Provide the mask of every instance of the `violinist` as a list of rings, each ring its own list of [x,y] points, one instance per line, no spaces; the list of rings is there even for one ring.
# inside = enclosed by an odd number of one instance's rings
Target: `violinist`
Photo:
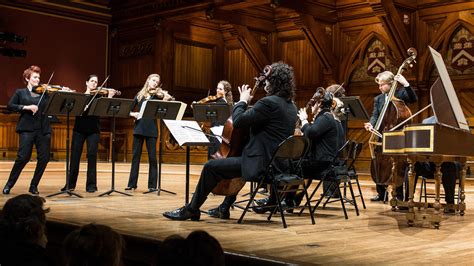
[[[86,192],[92,193],[97,191],[97,157],[100,134],[100,117],[88,115],[88,109],[80,116],[76,116],[72,135],[70,168],[68,187],[64,186],[61,190],[62,191],[75,189],[79,171],[81,157],[84,144],[87,141],[87,169]],[[86,83],[86,89],[84,93],[88,95],[92,95],[98,84],[98,75],[92,74],[88,76]],[[116,91],[110,91],[107,97],[113,97]]]
[[[394,81],[399,83],[404,87],[397,88],[397,91],[395,93],[395,97],[407,103],[413,103],[418,100],[417,96],[415,92],[411,87],[408,81],[401,74],[395,75],[389,71],[385,71],[378,74],[374,81],[379,85],[380,94],[374,98],[374,106],[372,115],[369,122],[364,123],[364,128],[368,131],[372,131],[377,121],[385,103],[388,99],[388,93]],[[377,195],[370,201],[384,201],[385,196],[386,192],[386,185],[376,184]],[[398,199],[403,200],[403,185],[396,188],[397,196]]]
[[[213,97],[215,98],[214,102],[217,103],[226,103],[229,105],[233,105],[232,89],[231,85],[228,81],[224,80],[221,80],[218,84],[216,90],[216,95]],[[213,137],[209,139],[212,144],[212,145],[208,147],[208,159],[219,150],[220,142],[214,137]],[[223,123],[216,122],[212,122],[211,127],[223,126]]]
[[[148,191],[155,191],[157,184],[157,163],[156,148],[158,132],[156,119],[146,118],[142,118],[138,119],[139,112],[135,112],[130,112],[130,116],[136,119],[133,133],[132,156],[132,162],[128,184],[125,190],[135,190],[137,186],[140,162],[143,144],[146,140],[146,144],[148,155],[149,168],[148,187]],[[160,76],[157,74],[151,74],[148,77],[142,89],[137,94],[134,99],[132,110],[136,107],[138,111],[139,111],[143,103],[144,103],[148,100],[156,99],[163,100],[171,100],[175,99],[159,86],[160,84]]]
[[[7,182],[3,190],[3,194],[9,194],[16,182],[23,169],[29,161],[32,153],[33,145],[35,145],[37,153],[37,163],[34,174],[29,187],[29,192],[33,194],[39,194],[38,185],[49,161],[50,149],[51,127],[47,115],[42,113],[46,105],[48,94],[43,95],[33,92],[34,87],[39,86],[41,69],[37,66],[33,65],[23,71],[23,80],[26,84],[26,88],[17,89],[9,101],[7,108],[12,111],[20,113],[19,120],[16,127],[16,131],[19,135],[19,147],[16,159]]]
[[[247,181],[257,181],[271,159],[273,153],[281,142],[293,134],[294,128],[287,125],[295,125],[297,109],[293,102],[295,87],[293,68],[286,64],[280,62],[271,64],[271,70],[265,80],[265,89],[267,96],[256,102],[251,109],[247,109],[251,97],[251,90],[247,84],[238,88],[240,95],[240,101],[234,105],[232,115],[234,128],[250,128],[249,142],[244,146],[241,157],[229,157],[221,159],[211,159],[204,166],[190,204],[172,211],[162,213],[165,217],[174,220],[186,220],[190,219],[196,221],[200,219],[200,208],[204,203],[208,195],[221,180],[241,177]],[[224,219],[229,219],[231,205],[221,205],[209,214],[213,217]],[[269,204],[275,204],[271,200]]]

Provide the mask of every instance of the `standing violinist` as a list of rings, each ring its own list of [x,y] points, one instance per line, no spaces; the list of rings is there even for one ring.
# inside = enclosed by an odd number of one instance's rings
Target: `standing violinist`
[[[75,190],[77,180],[79,172],[80,161],[84,144],[87,140],[87,169],[86,192],[92,193],[97,191],[97,156],[100,137],[100,116],[92,116],[87,114],[88,110],[87,110],[80,116],[76,116],[72,135],[71,154],[69,181],[60,191],[65,191],[66,189]],[[84,93],[88,95],[94,94],[98,84],[98,76],[94,74],[91,74],[86,81],[86,90]],[[103,90],[108,93],[109,99],[115,95],[115,90]]]
[[[271,71],[265,79],[265,89],[267,96],[257,101],[252,108],[246,109],[252,97],[248,84],[238,88],[240,93],[240,101],[234,105],[232,113],[233,124],[234,128],[250,128],[250,135],[248,143],[244,146],[241,157],[229,157],[222,159],[211,159],[204,166],[190,204],[174,210],[163,213],[165,217],[174,220],[186,220],[190,219],[196,221],[200,219],[200,208],[204,203],[208,195],[221,180],[241,177],[247,181],[257,181],[271,159],[273,153],[281,142],[294,133],[294,128],[288,125],[295,125],[297,110],[293,102],[295,86],[293,68],[281,62],[271,64]],[[229,210],[231,206],[221,204],[211,216],[228,219],[230,215]],[[268,202],[273,205],[276,202]]]
[[[228,81],[224,80],[220,80],[218,84],[216,90],[216,94],[217,100],[216,98],[215,103],[226,103],[231,106],[233,105],[232,89],[231,85]],[[219,149],[220,143],[215,137],[209,139],[212,145],[208,147],[208,159],[211,159],[211,155],[215,154]],[[210,127],[223,126],[223,124],[218,122],[212,122]]]
[[[148,189],[150,192],[156,190],[157,182],[157,161],[156,148],[158,132],[157,126],[157,122],[155,118],[139,118],[139,112],[143,104],[148,100],[156,99],[168,101],[173,99],[173,97],[160,87],[160,76],[157,74],[151,74],[148,77],[144,85],[134,98],[134,102],[132,106],[132,111],[136,106],[138,112],[130,112],[131,117],[135,118],[135,124],[133,133],[132,156],[132,162],[128,184],[125,190],[135,190],[137,186],[140,162],[142,151],[143,143],[146,142],[149,166]]]
[[[374,107],[372,115],[369,122],[364,124],[364,128],[368,131],[373,131],[385,103],[388,99],[388,94],[394,81],[400,83],[403,87],[398,87],[395,93],[395,97],[407,103],[413,103],[418,100],[417,96],[415,92],[411,87],[405,77],[400,74],[395,75],[389,71],[385,71],[378,74],[374,81],[379,85],[379,89],[382,93],[374,98]],[[384,201],[386,192],[386,185],[376,184],[377,195],[370,201]],[[403,185],[396,188],[397,198],[403,201]]]
[[[23,169],[29,161],[32,153],[33,145],[35,145],[37,153],[37,164],[29,188],[29,192],[33,194],[40,194],[37,188],[46,167],[49,161],[50,149],[51,127],[47,116],[43,113],[48,97],[45,88],[43,95],[34,91],[39,86],[41,69],[37,66],[33,65],[23,71],[23,81],[27,84],[25,88],[17,89],[9,101],[7,108],[12,111],[20,113],[19,121],[16,126],[16,131],[19,135],[19,146],[16,159],[7,182],[3,190],[3,194],[9,194],[16,182]]]

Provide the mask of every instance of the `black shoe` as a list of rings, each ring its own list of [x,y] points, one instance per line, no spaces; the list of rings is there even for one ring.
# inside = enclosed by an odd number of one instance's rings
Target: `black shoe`
[[[271,211],[275,208],[274,204],[276,203],[268,203],[268,204],[260,206],[256,206],[252,207],[252,209],[255,213],[259,214],[263,214],[269,211]]]
[[[182,207],[172,211],[164,212],[163,215],[165,217],[172,220],[178,220],[182,221],[190,219],[193,221],[199,221],[200,217],[200,212],[199,210],[195,211],[191,210],[189,207],[185,206]]]
[[[383,196],[377,195],[369,200],[374,201],[383,201],[383,199],[384,201]]]
[[[267,205],[269,201],[269,197],[266,198],[255,200],[255,202],[258,206],[262,206]]]
[[[67,189],[66,185],[65,187],[61,188],[60,192],[61,191],[66,191]],[[73,191],[76,189],[74,188],[69,188],[69,191]]]
[[[39,193],[39,192],[36,186],[30,186],[29,191],[30,193],[34,195],[38,195]]]
[[[226,219],[230,219],[230,213],[229,209],[219,207],[212,209],[208,210],[208,215],[215,218]]]
[[[97,192],[97,188],[92,188],[90,189],[86,189],[86,192],[91,193]],[[72,191],[73,191],[73,189],[69,190]]]
[[[2,192],[4,192],[2,193],[6,195],[11,193],[10,192],[11,188],[9,186],[5,186]]]
[[[398,210],[403,211],[407,211],[410,209],[408,207],[404,206],[398,206]]]
[[[126,187],[125,190],[127,191],[129,191],[134,190],[132,191],[136,190],[136,187]]]

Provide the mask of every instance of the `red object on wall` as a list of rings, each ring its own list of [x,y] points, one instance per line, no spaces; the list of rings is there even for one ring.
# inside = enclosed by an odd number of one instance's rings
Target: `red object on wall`
[[[85,90],[85,82],[89,74],[99,74],[99,82],[104,79],[107,72],[108,48],[108,25],[42,13],[27,10],[5,7],[1,6],[0,11],[0,31],[11,32],[27,38],[26,44],[20,44],[8,42],[1,45],[27,51],[26,57],[14,57],[0,56],[0,105],[6,105],[16,89],[24,87],[22,76],[23,70],[32,65],[37,65],[42,68],[41,82],[47,82],[51,73],[55,72],[51,84],[63,85],[81,92]]]

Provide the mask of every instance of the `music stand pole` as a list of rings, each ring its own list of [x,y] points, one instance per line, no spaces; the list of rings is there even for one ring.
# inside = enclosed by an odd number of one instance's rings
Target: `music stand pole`
[[[114,192],[124,195],[128,196],[132,196],[132,195],[121,191],[115,190],[115,162],[116,158],[115,145],[115,140],[116,128],[115,123],[116,115],[119,111],[120,110],[120,106],[118,105],[116,106],[112,106],[111,109],[113,115],[112,116],[112,145],[111,150],[112,148],[112,173],[111,184],[111,188],[110,190],[99,195],[99,197],[101,197],[105,195],[109,195]]]
[[[69,131],[70,127],[70,113],[74,106],[74,101],[70,101],[65,104],[66,111],[67,109],[66,120],[67,129],[66,144],[66,190],[51,194],[46,196],[47,197],[51,197],[63,194],[67,194],[70,196],[75,196],[80,198],[84,198],[82,196],[77,193],[74,192],[69,189],[70,175],[69,166],[70,156],[69,158],[70,144],[70,135]]]

